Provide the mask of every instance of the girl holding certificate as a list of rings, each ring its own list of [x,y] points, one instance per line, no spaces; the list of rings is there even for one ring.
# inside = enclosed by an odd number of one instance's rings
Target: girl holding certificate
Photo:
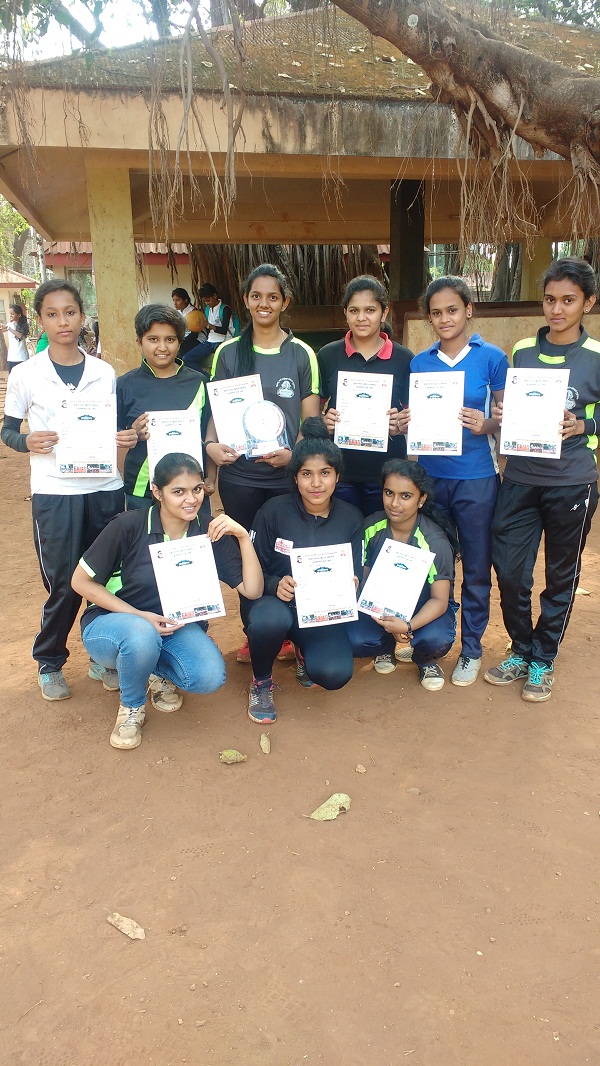
[[[348,327],[345,338],[325,345],[318,353],[322,396],[328,405],[323,419],[332,436],[341,417],[338,408],[338,375],[360,375],[365,380],[375,374],[380,381],[382,374],[391,377],[391,401],[388,411],[382,411],[386,421],[384,450],[346,449],[341,443],[345,464],[345,473],[336,489],[336,496],[356,506],[367,516],[379,507],[381,491],[381,468],[386,459],[406,457],[406,423],[404,409],[408,404],[408,393],[410,364],[413,354],[410,350],[392,341],[385,328],[389,306],[388,295],[381,282],[374,277],[367,275],[351,279],[345,290],[342,303]]]
[[[596,454],[598,443],[596,409],[600,399],[600,342],[589,336],[582,323],[596,301],[596,278],[590,265],[582,259],[565,258],[554,261],[544,276],[543,312],[547,323],[536,336],[519,341],[513,351],[514,367],[551,371],[570,371],[564,416],[560,425],[562,441],[561,458],[508,456],[493,525],[493,560],[498,580],[504,624],[512,642],[511,656],[485,673],[485,681],[501,686],[523,679],[522,699],[542,703],[551,698],[555,659],[568,624],[580,574],[581,558],[598,500]],[[545,588],[540,597],[541,614],[533,627],[531,605],[534,565],[543,532],[545,549]],[[503,410],[500,403],[493,413],[501,420]]]
[[[1,441],[18,452],[30,453],[32,514],[35,546],[43,583],[48,595],[43,608],[40,629],[34,640],[32,654],[38,665],[38,681],[43,699],[54,702],[70,698],[71,692],[62,671],[69,654],[67,641],[82,600],[71,588],[71,576],[81,554],[116,513],[124,509],[123,483],[117,469],[95,475],[67,473],[61,470],[56,454],[61,414],[73,402],[110,402],[115,392],[115,372],[109,364],[82,352],[78,346],[79,335],[85,320],[81,295],[70,282],[57,278],[43,283],[35,292],[34,307],[38,320],[48,339],[48,348],[15,366],[8,380]],[[117,434],[115,418],[114,430],[118,446],[131,447],[136,439],[131,429]],[[90,673],[109,687],[112,681],[92,663]],[[23,419],[28,420],[28,434],[20,432]],[[107,431],[107,444],[115,440]]]
[[[353,671],[353,658],[349,635],[350,622],[300,629],[294,598],[296,583],[292,577],[291,555],[293,549],[351,544],[356,584],[362,573],[362,516],[356,508],[334,496],[343,462],[340,450],[333,444],[321,419],[313,416],[303,423],[303,439],[295,446],[288,467],[297,491],[267,502],[255,517],[252,534],[254,544],[265,575],[265,595],[250,607],[247,629],[253,673],[248,710],[249,719],[260,724],[275,722],[277,716],[273,696],[272,668],[283,640],[290,639],[296,646],[298,682],[307,689],[318,685],[329,690],[342,688],[350,679]]]
[[[461,652],[451,678],[453,685],[468,686],[475,682],[481,667],[482,637],[489,621],[491,582],[491,528],[499,485],[499,474],[493,435],[500,425],[490,414],[490,401],[502,401],[508,365],[507,356],[497,347],[487,343],[476,333],[469,335],[470,321],[473,314],[473,302],[470,290],[462,278],[447,276],[435,280],[428,286],[423,299],[424,309],[438,341],[420,353],[411,361],[411,373],[421,372],[450,373],[464,371],[464,401],[456,416],[462,426],[462,455],[419,454],[419,462],[433,479],[437,505],[450,519],[457,532],[461,547],[463,578],[461,594]]]
[[[110,741],[114,748],[129,749],[140,745],[148,681],[151,704],[158,710],[169,712],[178,710],[183,700],[178,690],[205,694],[214,692],[225,683],[225,668],[221,652],[207,634],[205,623],[175,624],[163,614],[149,549],[149,545],[207,534],[213,544],[218,577],[249,599],[257,599],[263,592],[263,575],[247,530],[223,514],[209,521],[199,513],[204,494],[202,469],[196,459],[186,454],[170,453],[157,463],[152,487],[156,503],[148,510],[138,508],[120,515],[109,523],[82,557],[71,580],[75,592],[90,602],[81,619],[83,643],[92,657],[105,668],[118,671],[122,699]]]
[[[226,512],[247,529],[251,528],[254,517],[261,506],[271,498],[289,493],[290,487],[286,469],[291,459],[291,450],[298,439],[301,422],[320,411],[318,364],[313,350],[281,325],[281,318],[290,301],[289,286],[284,276],[274,265],[263,264],[251,271],[242,288],[243,299],[251,319],[239,336],[225,341],[216,351],[210,380],[218,381],[255,374],[260,375],[263,399],[276,405],[281,413],[285,443],[256,458],[241,457],[231,448],[216,441],[214,422],[209,421],[205,443],[207,456],[219,469],[219,493]],[[238,652],[238,662],[250,662],[247,641]],[[289,646],[283,651],[284,657],[293,658],[293,650]]]
[[[365,521],[364,538],[365,580],[387,540],[395,540],[435,555],[410,622],[390,616],[376,620],[364,614],[349,628],[355,658],[375,655],[375,670],[381,674],[395,671],[394,650],[397,641],[401,646],[399,661],[413,661],[418,667],[421,685],[429,691],[437,691],[444,686],[444,675],[438,661],[450,651],[455,638],[457,605],[450,598],[451,584],[454,578],[454,558],[459,549],[448,520],[435,506],[432,480],[419,463],[407,460],[391,459],[384,465],[381,476],[383,488],[383,508]]]

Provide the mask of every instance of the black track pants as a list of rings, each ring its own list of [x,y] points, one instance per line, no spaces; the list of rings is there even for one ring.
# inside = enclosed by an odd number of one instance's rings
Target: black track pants
[[[115,514],[124,510],[124,490],[118,490],[68,496],[50,495],[34,493],[32,500],[33,537],[44,586],[49,595],[43,607],[40,631],[35,638],[32,651],[33,658],[37,661],[41,672],[52,672],[60,670],[68,657],[67,641],[81,603],[81,597],[71,589],[71,578],[81,556]]]
[[[493,563],[498,579],[504,625],[513,643],[513,652],[529,662],[535,661],[551,665],[558,653],[559,645],[566,631],[580,574],[582,554],[598,501],[597,484],[557,487],[521,485],[504,479],[499,492],[492,528],[493,541],[492,545]],[[533,571],[543,532],[545,537],[545,575],[546,587],[540,596],[540,614],[534,628],[532,620],[531,594],[533,586]]]

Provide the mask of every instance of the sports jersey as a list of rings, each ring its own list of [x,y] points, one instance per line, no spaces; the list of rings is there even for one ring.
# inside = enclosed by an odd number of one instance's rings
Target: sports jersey
[[[317,356],[321,378],[321,396],[329,402],[329,407],[337,409],[337,388],[339,371],[370,374],[393,374],[392,397],[390,407],[399,409],[408,404],[408,389],[410,364],[413,354],[410,350],[392,341],[384,334],[380,334],[385,342],[377,356],[366,359],[356,351],[352,343],[352,332],[348,331],[345,338],[330,343],[321,348]],[[389,438],[387,453],[342,449],[345,461],[344,481],[366,483],[378,481],[383,463],[389,458],[406,458],[406,438],[402,433]]]
[[[519,341],[513,350],[513,366],[540,369],[569,369],[569,374],[566,407],[576,419],[595,419],[597,406],[600,402],[600,343],[582,330],[579,338],[563,353],[563,346],[555,346],[563,354],[547,355],[540,350],[540,342],[547,351],[552,347],[546,340],[550,327],[543,327],[536,336]],[[588,484],[598,479],[595,451],[598,446],[598,435],[584,434],[563,439],[560,459],[511,456],[507,458],[504,476],[507,480],[520,484],[561,486]]]
[[[464,407],[481,410],[486,418],[490,417],[491,394],[501,392],[504,388],[509,364],[505,353],[499,348],[484,341],[478,333],[469,337],[468,348],[462,357],[451,360],[439,351],[440,342],[416,355],[410,365],[411,373],[432,372],[437,373],[461,371],[465,372]],[[435,455],[418,455],[419,462],[432,477],[455,480],[472,480],[497,475],[498,467],[493,434],[477,435],[463,427],[461,456]]]
[[[454,581],[454,553],[446,534],[429,516],[419,512],[412,532],[407,543],[422,550],[433,552],[435,556],[414,613],[430,598],[430,587],[433,582],[441,580]],[[363,544],[363,557],[365,567],[372,568],[387,539],[394,540],[389,520],[385,512],[381,510],[372,515],[364,521]]]
[[[137,509],[117,515],[104,529],[80,560],[80,564],[87,574],[125,602],[139,610],[163,614],[148,545],[164,542],[170,539],[163,529],[158,505],[154,505],[148,509]],[[226,535],[212,545],[219,579],[234,588],[242,582],[242,566],[240,550],[236,538]],[[210,521],[200,514],[190,523],[186,536],[191,537],[206,533]],[[92,619],[103,614],[111,614],[109,610],[90,603],[81,618],[82,632]]]
[[[14,367],[8,379],[4,414],[21,421],[27,417],[30,432],[47,430],[57,431],[58,412],[62,404],[71,397],[81,400],[104,400],[115,392],[115,373],[111,365],[91,356],[84,355],[83,373],[77,386],[74,390],[60,378],[46,349]],[[49,495],[76,495],[121,489],[123,485],[120,475],[104,477],[77,477],[61,476],[57,470],[55,448],[49,454],[30,452],[31,492]]]
[[[328,517],[314,516],[307,511],[298,492],[268,500],[256,514],[250,534],[265,576],[265,594],[276,595],[277,587],[281,578],[292,573],[290,555],[293,548],[309,548],[348,543],[352,545],[354,573],[360,579],[362,572],[362,515],[354,506],[332,496],[330,502],[330,511]]]
[[[319,373],[316,355],[310,347],[287,330],[287,334],[279,348],[266,350],[255,347],[255,373],[260,375],[264,399],[275,403],[285,415],[287,439],[291,449],[296,442],[301,422],[301,402],[310,395],[319,395]],[[252,487],[288,488],[288,481],[285,468],[275,468],[266,463],[247,459],[242,455],[236,462],[219,468],[219,480],[231,483],[240,483]],[[210,380],[218,381],[240,376],[237,364],[237,349],[239,338],[233,338],[222,343],[215,353]]]
[[[147,362],[143,360],[141,366],[122,375],[117,380],[117,426],[119,430],[130,429],[137,417],[146,412],[180,410],[197,410],[201,422],[205,404],[205,385],[197,372],[183,365],[179,358],[174,361],[178,371],[170,377],[157,377]],[[131,496],[151,498],[147,450],[147,441],[138,441],[136,445],[126,453],[124,464],[124,474],[125,492]]]

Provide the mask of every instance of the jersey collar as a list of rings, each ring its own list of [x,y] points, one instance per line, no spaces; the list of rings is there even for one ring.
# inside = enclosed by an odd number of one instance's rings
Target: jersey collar
[[[378,358],[384,360],[389,360],[392,354],[393,342],[386,333],[381,332],[380,336],[385,342],[383,346],[376,355],[365,361],[369,362],[373,358]],[[352,332],[350,329],[345,336],[345,351],[347,356],[350,357],[354,354],[362,354],[357,352],[352,343]]]

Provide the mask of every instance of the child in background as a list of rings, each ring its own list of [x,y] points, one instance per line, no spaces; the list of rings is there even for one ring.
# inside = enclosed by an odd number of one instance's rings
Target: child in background
[[[26,338],[29,332],[29,326],[23,308],[20,304],[10,304],[9,309],[9,324],[0,326],[0,331],[7,333],[8,343],[7,366],[9,375],[15,366],[29,358],[26,343]]]

